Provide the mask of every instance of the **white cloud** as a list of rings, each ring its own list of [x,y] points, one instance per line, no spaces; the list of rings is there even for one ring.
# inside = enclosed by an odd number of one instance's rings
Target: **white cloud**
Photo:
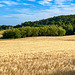
[[[19,22],[19,24],[26,21],[32,21],[44,19],[49,18],[54,16],[63,15],[75,14],[75,10],[73,9],[75,9],[75,5],[73,4],[69,5],[65,5],[61,6],[61,8],[59,8],[59,6],[56,5],[49,8],[50,9],[40,10],[41,11],[37,10],[36,12],[33,11],[32,13],[30,9],[22,9],[17,11],[21,13],[17,14],[4,15],[5,18],[10,18],[8,20],[11,18],[16,18],[17,20],[18,21],[14,24],[18,24]],[[23,13],[23,11],[24,11],[24,12]],[[37,13],[37,11],[38,11],[38,12]],[[26,13],[25,14],[25,12],[26,12]]]
[[[23,3],[23,5],[29,5],[31,4]]]
[[[0,7],[2,7],[6,5],[0,4]]]
[[[0,1],[0,3],[3,3],[9,5],[9,6],[14,5],[18,5],[18,3],[13,1]]]
[[[19,24],[26,21],[33,21],[43,19],[49,18],[54,16],[63,15],[75,14],[75,4],[70,3],[69,5],[65,4],[67,5],[62,4],[66,1],[72,1],[70,0],[54,0],[56,1],[55,4],[56,5],[51,5],[49,9],[39,10],[34,10],[27,8],[29,9],[25,8],[27,9],[22,9],[18,10],[20,9],[15,9],[15,11],[19,14],[13,14],[5,15],[3,16],[3,20],[6,19],[4,20],[9,20],[6,22],[10,22],[8,21],[11,20],[10,24],[14,24],[14,25],[19,23]],[[38,3],[43,5],[45,4],[49,4],[51,3],[49,2],[53,0],[45,0],[41,1],[43,2],[39,1],[41,3]],[[25,5],[27,5],[26,2]],[[12,21],[12,19],[13,19],[13,20]],[[12,22],[13,21],[15,22]]]
[[[47,5],[52,3],[50,2],[54,0],[52,0],[42,0],[37,2],[40,4],[43,5],[47,4],[45,5]],[[65,2],[74,1],[72,0],[55,0],[54,1],[55,3],[56,4],[60,4],[60,5],[64,3]]]
[[[53,0],[44,0],[42,1],[37,2],[42,5],[49,4],[51,3],[49,2]]]
[[[12,1],[0,1],[0,3],[3,3],[9,5],[9,6],[14,5],[30,5],[32,4],[24,3],[20,3]],[[0,6],[3,6],[3,4],[0,4]],[[21,0],[16,0],[19,1]]]

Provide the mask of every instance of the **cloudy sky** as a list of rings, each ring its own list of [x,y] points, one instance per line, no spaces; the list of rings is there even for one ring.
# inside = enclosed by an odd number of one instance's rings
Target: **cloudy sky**
[[[15,25],[23,23],[21,22],[30,21],[34,21],[44,19],[49,18],[54,16],[63,15],[75,14],[75,0],[0,0],[0,25],[4,25],[2,24],[9,25]]]

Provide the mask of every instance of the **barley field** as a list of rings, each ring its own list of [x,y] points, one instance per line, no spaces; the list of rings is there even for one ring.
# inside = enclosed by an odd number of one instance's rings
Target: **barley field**
[[[3,40],[0,41],[0,75],[75,75],[75,36],[65,36],[61,37],[31,37],[19,39]]]

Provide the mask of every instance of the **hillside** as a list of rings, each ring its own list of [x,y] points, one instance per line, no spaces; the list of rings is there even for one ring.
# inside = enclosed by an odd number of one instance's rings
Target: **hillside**
[[[72,24],[70,25],[75,26],[75,15],[61,15],[63,16],[58,16],[50,18],[37,21],[31,22],[32,21],[22,23],[21,25],[17,25],[13,27],[15,27],[28,26],[34,26],[47,25],[56,25],[63,26],[68,24]]]
[[[24,26],[37,27],[39,27],[47,25],[54,25],[59,26],[66,30],[66,34],[69,35],[73,35],[75,31],[75,15],[61,15],[63,16],[58,16],[50,18],[37,21],[31,22],[32,21],[21,23],[21,25],[17,25],[13,27],[16,28],[18,28]]]
[[[31,26],[36,27],[46,25],[54,25],[63,26],[63,27],[68,24],[71,24],[75,29],[75,15],[60,15],[62,16],[57,16],[46,19],[41,20],[32,22],[30,21],[19,24],[15,26],[9,25],[4,25],[0,26],[0,29],[7,29],[12,28],[16,28],[24,26]]]

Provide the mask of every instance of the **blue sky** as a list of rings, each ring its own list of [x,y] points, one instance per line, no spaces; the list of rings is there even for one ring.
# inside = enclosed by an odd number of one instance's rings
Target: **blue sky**
[[[23,23],[21,22],[30,21],[34,21],[44,19],[49,18],[54,16],[63,15],[75,14],[75,0],[0,0],[0,25],[15,25]]]

